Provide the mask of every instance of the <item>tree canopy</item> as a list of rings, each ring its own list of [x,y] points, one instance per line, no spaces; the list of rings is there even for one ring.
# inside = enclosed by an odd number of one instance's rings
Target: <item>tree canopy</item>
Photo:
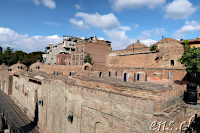
[[[153,45],[150,45],[150,51],[155,51],[156,49],[156,48],[155,44],[151,44]]]
[[[4,63],[10,66],[17,63],[19,61],[27,66],[29,66],[34,63],[38,60],[42,61],[42,54],[44,54],[44,52],[34,52],[26,54],[28,53],[21,51],[16,51],[14,52],[12,48],[8,47],[7,47],[5,51],[1,53],[0,54],[0,64]]]
[[[200,48],[194,48],[196,47],[191,48],[189,45],[187,40],[185,40],[185,46],[184,53],[183,53],[181,58],[178,61],[185,65],[186,67],[186,71],[190,73],[191,74],[199,73],[200,71]]]
[[[84,62],[85,63],[90,63],[92,66],[94,63],[93,61],[92,63],[92,58],[91,58],[89,53],[88,52],[86,57],[85,55]]]

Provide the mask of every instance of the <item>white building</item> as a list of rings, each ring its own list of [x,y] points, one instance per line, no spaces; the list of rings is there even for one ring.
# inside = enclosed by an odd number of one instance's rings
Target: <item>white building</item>
[[[76,45],[77,42],[81,40],[79,38],[75,38],[66,36],[63,36],[63,41],[59,42],[58,44],[53,46],[53,44],[48,44],[45,48],[45,53],[47,53],[42,55],[43,57],[43,63],[46,64],[52,65],[56,64],[56,55],[58,54],[67,53],[71,54],[71,51],[75,51]]]

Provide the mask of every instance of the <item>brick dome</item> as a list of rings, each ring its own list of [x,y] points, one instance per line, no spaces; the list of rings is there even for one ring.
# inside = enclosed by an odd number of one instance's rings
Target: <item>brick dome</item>
[[[34,63],[28,68],[31,69],[42,69],[44,66],[44,64],[39,61],[41,60],[36,60],[38,61]]]
[[[10,67],[4,64],[6,63],[2,63],[0,66],[0,70],[5,70],[3,69]]]
[[[159,45],[157,44],[163,43],[176,42],[181,42],[175,39],[170,38],[166,38],[164,39],[163,39],[159,41],[156,43],[154,44],[157,46]]]
[[[135,48],[147,48],[148,46],[146,46],[145,44],[139,43],[137,42],[128,46],[125,50],[128,50],[128,49],[133,49],[134,46],[134,50]],[[135,45],[133,46],[133,45]]]
[[[23,64],[19,61],[18,60],[17,64],[14,64],[7,69],[13,70],[16,69],[23,69],[27,68],[27,66]]]

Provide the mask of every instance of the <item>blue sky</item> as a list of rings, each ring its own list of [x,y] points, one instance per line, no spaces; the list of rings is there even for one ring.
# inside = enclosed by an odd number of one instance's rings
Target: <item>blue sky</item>
[[[97,0],[23,0],[0,0],[0,45],[4,48],[8,46],[12,47],[15,50],[22,50],[27,52],[40,51],[44,51],[44,47],[49,43],[57,44],[57,42],[62,41],[62,36],[65,35],[81,37],[90,37],[95,35],[99,38],[104,38],[104,40],[112,41],[112,49],[115,50],[123,49],[130,45],[138,40],[148,46],[162,39],[162,36],[178,39],[193,39],[200,35],[200,1],[198,0]]]

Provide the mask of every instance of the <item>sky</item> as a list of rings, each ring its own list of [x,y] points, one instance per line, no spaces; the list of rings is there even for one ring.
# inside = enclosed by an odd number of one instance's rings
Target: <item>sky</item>
[[[178,39],[193,39],[200,36],[200,0],[0,0],[0,45],[4,49],[9,46],[15,50],[21,50],[27,52],[44,51],[47,44],[52,43],[55,45],[62,40],[63,35],[88,38],[96,35],[99,39],[103,39],[107,41],[111,41],[112,50],[121,50],[134,43],[138,40],[142,43],[149,46],[162,39],[162,37]]]

